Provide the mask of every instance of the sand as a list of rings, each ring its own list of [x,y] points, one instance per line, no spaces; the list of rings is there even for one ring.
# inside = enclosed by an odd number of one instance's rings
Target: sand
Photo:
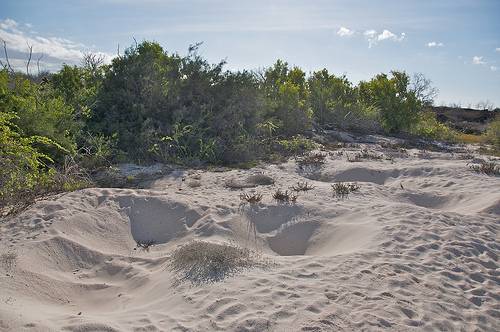
[[[0,222],[0,331],[412,331],[500,331],[500,241],[500,178],[472,172],[467,166],[470,156],[458,153],[427,152],[418,150],[398,151],[367,144],[372,153],[385,154],[383,159],[348,162],[345,154],[354,154],[359,147],[330,152],[324,166],[317,170],[299,169],[294,159],[280,165],[264,165],[248,170],[178,170],[150,183],[146,189],[85,189],[40,201],[18,216]],[[219,282],[198,284],[179,282],[168,266],[171,253],[176,247],[195,239],[214,242],[230,242],[253,250],[271,263],[263,267],[246,269]],[[296,204],[277,204],[270,195],[277,189],[287,189],[299,181],[307,181],[316,188],[300,193]],[[227,187],[227,183],[238,183],[257,173],[274,178],[274,184],[236,190]],[[361,187],[346,199],[333,198],[331,184],[336,181],[356,181]],[[259,206],[240,205],[241,192],[264,194],[263,202]],[[136,242],[152,241],[156,244],[145,250],[137,247]]]

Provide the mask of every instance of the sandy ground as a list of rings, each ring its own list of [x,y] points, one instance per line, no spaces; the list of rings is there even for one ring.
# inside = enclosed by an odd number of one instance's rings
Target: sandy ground
[[[313,172],[299,168],[294,160],[280,165],[266,165],[249,170],[209,171],[179,170],[151,183],[148,189],[86,189],[39,202],[17,217],[0,222],[0,331],[364,331],[380,330],[399,331],[500,331],[500,178],[474,173],[467,166],[469,155],[411,150],[405,152],[368,146],[373,153],[384,153],[387,159],[347,162],[346,154],[353,154],[357,148],[329,153],[326,164]],[[195,285],[186,282],[178,283],[167,264],[173,249],[193,239],[218,242],[229,241],[257,251],[272,263],[268,267],[245,270],[220,282]],[[316,188],[300,195],[295,205],[277,204],[270,195],[278,188],[286,189],[300,181],[307,181]],[[251,174],[265,174],[275,179],[274,185],[235,190],[226,187],[227,181],[242,182]],[[336,181],[356,181],[361,188],[344,200],[333,197],[331,184]],[[240,206],[240,192],[258,192],[265,195],[260,206]],[[149,252],[136,247],[136,241],[155,241]]]

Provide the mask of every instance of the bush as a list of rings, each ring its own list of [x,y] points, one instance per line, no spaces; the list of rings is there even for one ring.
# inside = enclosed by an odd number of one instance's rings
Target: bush
[[[260,265],[254,253],[248,249],[225,243],[221,244],[203,241],[192,241],[177,248],[172,254],[169,265],[172,270],[177,274],[180,281],[188,281],[194,284],[197,284],[222,281],[225,278],[240,272],[245,269]]]
[[[500,115],[497,115],[495,119],[489,125],[486,131],[485,136],[486,141],[492,145],[495,151],[500,152]]]
[[[366,104],[375,106],[380,112],[382,127],[389,133],[395,133],[409,130],[414,122],[417,120],[418,114],[423,108],[423,103],[418,98],[414,90],[411,88],[409,76],[405,72],[391,71],[391,77],[385,74],[380,74],[368,82],[360,82],[358,89],[359,97],[361,102]]]
[[[437,121],[436,114],[430,111],[426,111],[419,114],[414,125],[412,127],[410,131],[413,134],[417,136],[436,140],[449,141],[456,141],[459,135],[450,128],[444,124]]]

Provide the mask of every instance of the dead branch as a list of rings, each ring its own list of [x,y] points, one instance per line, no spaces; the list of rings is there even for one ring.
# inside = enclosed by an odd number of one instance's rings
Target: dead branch
[[[44,54],[42,53],[37,59],[37,67],[38,77],[40,74],[40,68],[39,64],[41,59],[43,58]]]
[[[3,44],[4,52],[7,64],[8,69],[13,73],[14,73],[14,71],[10,64],[8,56],[7,48],[6,43],[3,39],[2,42],[3,40]]]
[[[27,42],[28,49],[29,51],[29,55],[28,60],[26,66],[26,73],[29,77],[30,74],[29,73],[29,66],[32,56],[33,45],[30,46]]]

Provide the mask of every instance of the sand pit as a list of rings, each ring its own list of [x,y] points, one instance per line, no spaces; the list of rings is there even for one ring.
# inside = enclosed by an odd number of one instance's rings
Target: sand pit
[[[251,170],[205,171],[187,172],[182,176],[167,176],[152,182],[148,189],[86,189],[39,202],[21,214],[0,223],[0,331],[356,331],[365,330],[416,331],[500,331],[499,231],[500,227],[500,178],[471,172],[465,160],[447,153],[411,151],[400,158],[349,162],[343,154],[331,153],[312,176],[303,173],[293,160],[281,165],[265,165]],[[172,256],[176,249],[193,241],[214,244],[234,244],[244,251],[230,251],[237,268],[204,282],[199,276],[196,284],[179,281],[177,273],[170,268]],[[296,204],[279,204],[271,196],[278,189],[286,190],[301,181],[308,181],[315,189],[300,193]],[[334,198],[330,184],[339,181],[356,181],[361,188],[344,199]],[[240,192],[259,192],[265,197],[259,205],[240,204]],[[267,179],[255,185],[226,186],[238,179]],[[247,249],[267,264],[248,262]],[[367,145],[378,153],[385,152],[379,146]],[[210,269],[195,270],[212,275]]]

